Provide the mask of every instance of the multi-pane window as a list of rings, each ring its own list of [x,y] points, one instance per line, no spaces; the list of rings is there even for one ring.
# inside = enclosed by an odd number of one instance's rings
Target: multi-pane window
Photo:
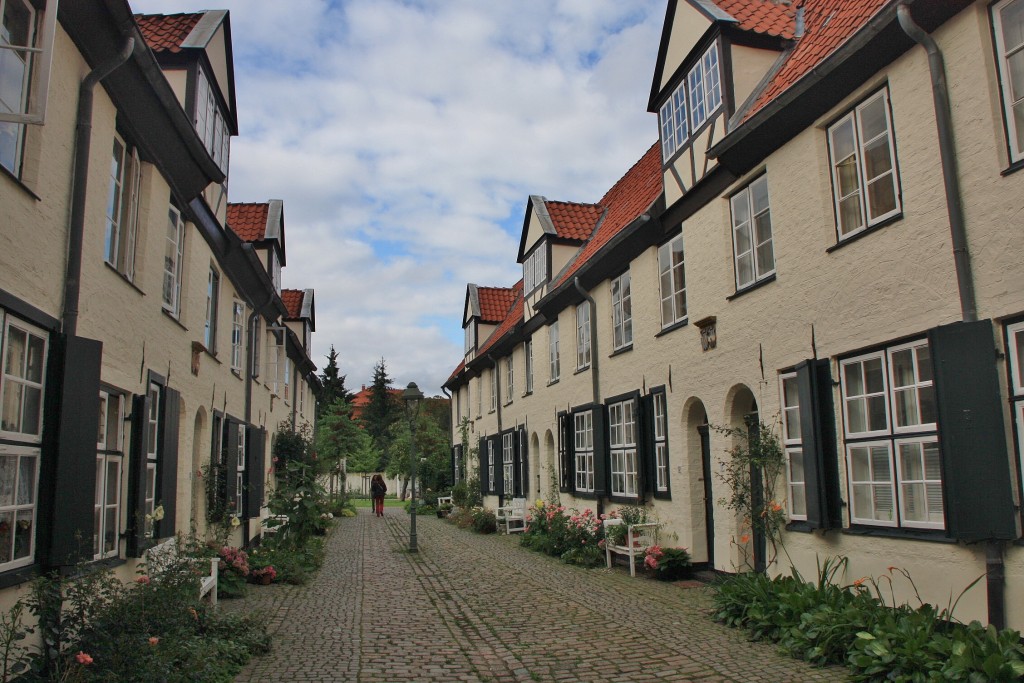
[[[631,399],[609,405],[608,410],[609,437],[611,468],[611,493],[616,496],[633,497],[638,496],[638,473],[636,413],[636,401]]]
[[[493,439],[487,439],[487,477],[488,483],[487,490],[491,492],[495,491],[494,462],[495,457],[494,450],[494,443]]]
[[[36,522],[37,488],[40,454],[38,447],[32,447],[0,444],[0,521],[0,571],[30,564],[33,560]]]
[[[243,365],[243,358],[244,348],[243,344],[244,336],[244,316],[245,308],[243,303],[237,300],[233,300],[232,306],[231,363],[232,370],[240,373]]]
[[[787,500],[789,517],[793,520],[807,520],[806,489],[806,479],[804,471],[804,465],[797,376],[794,372],[780,376],[783,442],[785,450],[788,493]]]
[[[936,406],[929,346],[926,341],[917,341],[842,361],[841,374],[852,523],[944,529],[944,514],[940,455],[937,440]]]
[[[550,381],[554,382],[558,380],[560,376],[559,332],[559,324],[556,319],[549,327],[549,361]]]
[[[283,369],[282,374],[283,394],[283,398],[286,402],[291,400],[291,384],[293,363],[290,357],[283,353]]]
[[[119,136],[115,136],[113,142],[110,176],[110,185],[107,198],[106,219],[105,261],[130,280],[134,278],[135,245],[137,236],[139,193],[141,181],[141,164],[136,148],[130,149]]]
[[[618,350],[631,345],[633,340],[630,273],[628,271],[611,281],[611,294],[613,333],[613,349]]]
[[[683,235],[681,234],[659,247],[658,253],[662,327],[666,328],[687,318]]]
[[[736,287],[741,289],[774,273],[775,269],[772,230],[767,180],[767,176],[763,175],[731,198],[732,229],[733,235]]]
[[[35,22],[35,12],[31,3],[26,0],[0,0],[0,114],[20,114],[25,112],[28,99],[31,68],[31,53],[20,49],[10,49],[11,46],[22,47],[32,45]],[[17,176],[20,170],[24,124],[9,122],[0,122],[0,165]]]
[[[476,326],[474,321],[470,321],[464,329],[465,347],[465,353],[468,354],[474,350],[476,345],[476,334],[475,336]]]
[[[123,396],[100,390],[99,399],[99,417],[96,464],[96,479],[94,501],[94,524],[93,555],[94,559],[118,556],[119,525],[121,504],[121,482],[124,458],[123,447]]]
[[[532,338],[526,340],[524,344],[525,372],[525,394],[531,394],[533,391],[533,345]]]
[[[721,104],[721,91],[717,42],[703,54],[698,64],[693,67],[687,76],[691,119],[694,131],[699,128]]]
[[[282,376],[285,369],[284,359],[286,355],[284,346],[285,342],[285,335],[282,329],[272,329],[267,328],[266,342],[265,381],[273,394],[278,395],[284,389]]]
[[[271,249],[269,257],[270,263],[270,267],[269,271],[276,291],[280,296],[282,287],[281,268],[281,263],[276,250]]]
[[[513,495],[514,487],[513,473],[514,449],[514,441],[512,432],[508,432],[502,436],[502,451],[503,495],[508,496]]]
[[[206,313],[204,327],[204,344],[207,350],[211,353],[216,353],[217,324],[219,300],[220,282],[220,277],[219,273],[216,269],[211,267],[208,276],[208,283],[206,297]]]
[[[528,294],[538,287],[544,284],[547,280],[547,253],[546,246],[542,243],[529,255],[523,263],[524,281],[524,293]]]
[[[995,41],[1003,102],[1011,162],[1024,161],[1024,0],[1003,0],[992,5]]]
[[[220,169],[226,173],[228,169],[230,133],[226,120],[217,102],[216,96],[203,69],[198,69],[196,96],[195,127],[207,150]]]
[[[669,487],[668,480],[668,464],[667,419],[665,396],[663,390],[652,394],[654,414],[653,416],[654,434],[655,466],[655,487],[657,492],[667,492]]]
[[[261,360],[260,350],[262,346],[261,341],[261,318],[257,315],[253,320],[251,345],[252,351],[252,362],[250,371],[253,378],[257,378],[260,376]]]
[[[243,502],[244,484],[246,465],[246,437],[247,431],[244,424],[238,424],[236,471],[235,505],[234,514],[239,518],[243,516]]]
[[[482,417],[482,408],[483,386],[483,377],[481,376],[478,380],[477,403],[477,409],[476,414],[477,418]]]
[[[901,209],[888,92],[886,88],[870,97],[830,127],[828,131],[829,149],[835,209],[839,241],[844,239],[899,213]]]
[[[510,354],[505,360],[506,371],[505,403],[508,403],[512,402],[514,394],[514,366],[513,355]]]
[[[575,478],[575,489],[579,492],[593,492],[595,483],[593,417],[592,411],[573,413],[574,429]]]
[[[168,210],[168,221],[165,244],[165,254],[162,293],[163,308],[176,317],[180,314],[180,296],[183,260],[185,224],[180,211],[171,205]]]
[[[2,412],[0,416],[0,432],[17,439],[28,438],[36,442],[40,439],[42,430],[43,386],[45,375],[47,341],[43,331],[8,316],[0,317],[4,324],[2,344],[3,361],[2,388]]]
[[[144,501],[144,510],[146,515],[146,535],[152,538],[154,531],[152,516],[156,506],[156,495],[157,473],[159,454],[159,426],[161,410],[161,386],[155,383],[150,383],[149,390],[149,413],[146,417],[147,441],[147,449],[145,465],[146,469]]]
[[[591,316],[590,305],[588,301],[584,301],[576,306],[576,336],[577,358],[577,369],[584,369],[590,366],[591,360],[591,339],[590,316]]]
[[[1020,322],[1007,326],[1007,354],[1009,358],[1010,372],[1011,377],[1009,385],[1018,440],[1018,455],[1021,465],[1020,472],[1024,473],[1024,322]]]
[[[660,122],[663,159],[667,161],[676,151],[686,143],[691,132],[700,128],[720,106],[722,101],[718,46],[716,42],[709,47],[660,109]]]
[[[498,371],[497,367],[493,367],[489,372],[490,384],[489,386],[490,390],[490,412],[494,412],[497,408],[498,382]]]

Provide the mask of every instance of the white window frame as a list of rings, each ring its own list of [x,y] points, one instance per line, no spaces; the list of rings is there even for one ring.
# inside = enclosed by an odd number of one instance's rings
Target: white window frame
[[[35,543],[38,526],[38,504],[41,451],[38,446],[18,445],[0,443],[0,456],[15,459],[14,470],[15,480],[11,488],[14,493],[14,504],[0,506],[0,520],[4,520],[7,515],[11,514],[11,521],[7,521],[11,533],[8,542],[8,550],[2,554],[9,556],[10,560],[0,563],[0,572],[30,565],[34,562],[36,548]],[[14,557],[16,529],[27,517],[26,512],[31,515],[28,539],[28,552],[17,558]],[[28,502],[18,502],[18,498],[22,472],[22,461],[28,459],[35,462],[28,462],[34,481],[30,493],[32,499]],[[20,512],[23,519],[17,519]]]
[[[1018,457],[1019,461],[1019,472],[1024,473],[1024,361],[1024,320],[1006,326],[1007,340],[1006,354],[1009,359],[1010,374],[1009,387],[1013,408],[1013,414],[1016,424]]]
[[[663,329],[679,324],[687,319],[685,275],[685,250],[683,234],[682,233],[658,247],[659,284],[661,311],[661,323]],[[672,263],[672,255],[677,252],[682,256],[678,263]],[[681,311],[678,299],[681,295],[683,299]],[[670,291],[666,292],[666,286],[670,287]]]
[[[284,350],[285,338],[284,329],[274,329],[268,325],[267,330],[267,342],[265,366],[265,382],[273,395],[279,395],[282,388],[282,374],[283,367],[282,359],[285,355]]]
[[[49,340],[46,331],[0,312],[3,334],[0,340],[0,411],[0,436],[23,442],[39,443],[42,439],[43,416],[46,397],[46,378]],[[24,354],[19,368],[8,367],[12,329],[25,336]],[[19,412],[16,423],[8,422],[3,414],[8,404],[8,395],[17,391]],[[24,398],[29,391],[38,393],[37,405],[38,411],[34,424],[28,424],[25,412],[29,403]],[[39,355],[35,360],[39,365],[35,370],[31,365],[33,360],[33,347]]]
[[[94,531],[93,560],[118,557],[121,509],[121,485],[124,468],[123,437],[124,411],[124,397],[120,394],[101,390],[99,394],[100,411],[96,461],[96,481],[94,497]],[[105,543],[111,516],[115,527],[113,531],[114,540],[113,547],[106,548]],[[111,466],[115,472],[111,478]]]
[[[797,391],[797,373],[782,373],[779,378],[782,431],[786,462],[787,498],[787,510],[790,520],[807,520],[806,477],[799,408],[799,397]],[[797,478],[796,466],[798,462],[802,478]],[[788,392],[789,387],[793,389],[793,393]],[[798,511],[802,508],[803,512]]]
[[[514,393],[514,357],[511,353],[506,359],[506,376],[505,399],[505,404],[507,405],[513,401]]]
[[[547,273],[547,249],[546,244],[542,242],[537,246],[523,262],[524,284],[524,294],[528,295],[546,283],[548,278]]]
[[[737,290],[746,288],[775,274],[774,248],[770,201],[766,174],[763,174],[730,198],[730,202],[734,256],[735,283]],[[743,267],[741,263],[749,262],[749,277],[742,278]],[[764,201],[763,206],[759,203],[755,204],[755,198],[763,194]],[[763,221],[767,224],[767,236],[759,234],[764,228]],[[763,193],[759,191],[763,185]]]
[[[891,422],[888,377],[886,356],[884,350],[840,361],[840,376],[842,392],[844,427],[847,438],[867,438],[888,435]],[[878,360],[882,370],[882,379],[883,385],[881,391],[867,391],[866,375],[863,371],[863,364],[870,360]],[[870,400],[879,398],[883,401],[885,412],[885,424],[883,428],[874,430],[870,429],[870,413],[869,404]],[[864,408],[865,430],[854,432],[850,430],[850,404],[854,401],[864,401]],[[859,364],[862,368],[860,375],[864,389],[864,393],[852,395],[848,392],[847,372],[846,367]]]
[[[663,390],[652,393],[654,414],[653,418],[654,430],[655,462],[655,487],[657,492],[665,492],[669,491],[668,470],[669,456],[667,436],[667,414],[666,395]]]
[[[465,351],[466,356],[475,350],[476,345],[475,322],[471,320],[464,329]]]
[[[838,241],[844,241],[902,212],[902,203],[888,88],[883,88],[866,99],[828,128],[830,174],[832,181],[834,209]],[[887,140],[890,169],[870,179],[866,176],[865,151],[870,144],[882,139],[883,134]],[[891,210],[875,215],[870,205],[868,187],[877,182],[886,175],[891,175],[891,180],[895,206]],[[861,113],[881,99],[887,129],[869,140],[863,140],[862,121]],[[855,196],[859,197],[860,224],[844,232],[842,209],[842,201]],[[857,187],[843,196],[840,185],[838,168],[843,162],[851,159],[855,167]],[[851,130],[853,151],[841,159],[835,159],[837,145],[835,141],[837,133],[847,125]]]
[[[935,420],[902,425],[898,424],[897,393],[901,391],[915,391],[918,415],[921,416],[921,407],[920,395],[923,389],[931,391],[933,407],[935,399],[933,379],[921,379],[922,370],[919,350],[923,350],[928,354],[925,365],[926,372],[931,378],[930,355],[930,347],[918,341],[891,347],[886,351],[889,388],[891,427],[895,434],[917,433],[923,431],[934,431],[938,428]],[[897,386],[893,366],[893,354],[910,350],[913,361],[914,375],[914,382],[910,384]]]
[[[201,66],[197,71],[194,124],[197,132],[203,141],[205,147],[220,169],[226,173],[228,169],[230,134],[225,116],[219,105],[209,78]]]
[[[717,43],[712,43],[708,49],[687,75],[686,81],[689,92],[689,108],[693,131],[697,131],[718,110],[722,102],[718,47]]]
[[[613,331],[613,350],[620,350],[631,346],[633,342],[631,295],[631,281],[629,270],[610,281],[610,285]]]
[[[165,247],[165,255],[163,273],[162,304],[164,309],[176,319],[180,314],[180,295],[183,266],[185,223],[181,213],[177,208],[171,205],[168,210],[168,223]]]
[[[899,488],[899,502],[901,523],[905,526],[917,528],[936,529],[944,529],[944,512],[942,505],[941,455],[938,451],[937,437],[933,435],[928,437],[906,438],[896,439],[894,451],[896,478]],[[902,446],[916,444],[922,448],[922,479],[906,479],[904,472]],[[927,513],[925,521],[907,521],[908,517],[906,505],[910,497],[906,492],[907,488],[915,485],[925,487],[926,491],[922,502]],[[927,469],[924,464],[924,444],[932,444],[936,451],[936,456],[939,460],[940,479],[936,479],[927,477]],[[931,510],[928,504],[929,498],[927,491],[928,486],[939,486],[940,522],[929,521]]]
[[[875,440],[847,444],[847,469],[850,485],[849,497],[851,522],[875,526],[898,527],[899,521],[897,516],[899,505],[896,493],[896,477],[893,468],[893,455],[892,442],[888,440]],[[877,510],[876,491],[882,489],[887,489],[892,503],[892,519],[887,520],[874,516],[866,516],[857,509],[856,498],[856,487],[870,487],[872,494],[872,514]],[[870,471],[869,479],[855,480],[853,463],[854,451],[858,449],[868,449],[868,467]],[[888,468],[888,479],[883,478],[876,472],[871,454],[872,448],[885,448],[887,455],[885,462]]]
[[[482,402],[483,394],[483,376],[481,375],[478,379],[477,405],[476,418],[480,419],[483,413],[482,410],[483,400]]]
[[[594,458],[593,412],[588,410],[583,412],[573,413],[574,427],[575,490],[577,492],[593,492],[595,481]]]
[[[206,306],[203,343],[209,353],[215,355],[217,350],[218,314],[220,294],[220,274],[212,265],[209,270],[206,297]]]
[[[524,342],[525,388],[524,396],[532,393],[534,388],[533,363],[533,341],[531,337]]]
[[[688,130],[688,116],[686,104],[686,79],[683,79],[661,108],[659,113],[662,139],[662,151],[663,159],[666,163],[689,139]]]
[[[502,435],[502,460],[503,482],[503,494],[506,496],[512,496],[514,491],[513,470],[514,455],[513,440],[513,433],[509,432]]]
[[[110,185],[106,210],[105,260],[111,266],[131,281],[134,277],[135,246],[137,238],[140,185],[141,187],[141,161],[136,147],[128,145],[120,135],[115,134],[113,140]]]
[[[243,518],[244,509],[243,505],[244,491],[244,485],[246,466],[246,440],[247,430],[244,424],[238,423],[238,430],[236,460],[236,478],[235,515],[240,518]]]
[[[283,400],[287,403],[292,400],[291,389],[291,385],[293,362],[291,358],[285,352],[283,356],[284,361],[283,364],[282,380],[283,388]]]
[[[1024,0],[1003,0],[992,5],[991,12],[998,72],[1001,86],[1000,91],[1007,136],[1007,143],[1010,163],[1024,161],[1024,91],[1014,94],[1012,86],[1012,75],[1010,71],[1010,59],[1018,56],[1024,48],[1024,40],[1018,45],[1006,45],[1003,27],[1003,17],[1006,10],[1012,7],[1016,10],[1020,10]],[[1022,122],[1019,122],[1014,110],[1019,110]]]
[[[490,385],[489,383],[490,391],[490,405],[489,412],[495,412],[497,408],[497,399],[498,391],[497,387],[498,369],[497,367],[492,367],[489,371]]]
[[[584,301],[576,306],[576,334],[577,356],[577,370],[582,370],[589,368],[592,360],[591,349],[591,338],[590,319],[591,313],[589,301]]]
[[[237,299],[233,299],[232,306],[232,330],[231,341],[232,345],[231,360],[231,369],[237,373],[241,373],[244,362],[244,345],[245,307],[244,303]]]
[[[553,383],[559,380],[560,376],[560,362],[559,339],[559,321],[555,320],[549,327],[549,364],[550,382]]]
[[[493,492],[495,488],[494,473],[494,441],[488,438],[487,442],[488,473],[487,471],[488,482],[488,486],[487,488],[488,492]]]
[[[157,484],[157,473],[159,458],[160,421],[161,412],[162,388],[158,383],[151,382],[148,389],[149,401],[149,413],[146,417],[148,434],[147,450],[145,463],[146,471],[144,501],[144,511],[146,515],[146,537],[154,537],[154,522],[152,518],[156,506]]]
[[[635,399],[630,399],[609,404],[608,412],[611,483],[611,495],[626,498],[635,498],[639,497],[637,434],[637,408]]]

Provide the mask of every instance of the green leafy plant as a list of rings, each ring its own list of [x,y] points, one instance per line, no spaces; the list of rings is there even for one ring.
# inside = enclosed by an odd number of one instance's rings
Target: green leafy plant
[[[678,581],[689,577],[692,565],[691,557],[685,548],[663,548],[656,545],[648,548],[645,552],[643,563],[657,580],[664,581]]]
[[[497,521],[494,511],[484,508],[474,508],[473,513],[473,519],[472,526],[473,530],[479,533],[489,534],[497,532]]]

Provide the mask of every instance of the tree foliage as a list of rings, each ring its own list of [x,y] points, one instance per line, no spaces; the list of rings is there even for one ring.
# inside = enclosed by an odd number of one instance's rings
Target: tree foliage
[[[344,459],[347,463],[347,470],[355,472],[375,471],[380,459],[380,453],[373,445],[370,437],[352,417],[351,405],[342,399],[338,399],[326,409],[319,422],[316,441],[318,454],[329,468],[333,468]]]
[[[352,395],[345,387],[346,375],[340,375],[337,361],[338,355],[332,344],[327,357],[328,361],[320,376],[321,387],[317,397],[318,403],[318,417],[323,417],[338,399],[348,403]]]
[[[370,398],[361,415],[361,422],[373,445],[384,457],[378,469],[384,470],[387,466],[388,440],[388,431],[391,426],[401,414],[401,408],[391,392],[391,379],[387,373],[385,359],[381,358],[380,362],[374,366],[373,382],[370,389]]]
[[[416,420],[416,455],[418,459],[417,477],[421,483],[420,488],[424,490],[437,491],[450,485],[450,456],[448,432],[440,427],[430,413],[421,410]],[[386,475],[390,477],[401,477],[403,482],[403,496],[411,471],[410,432],[408,420],[402,419],[394,422],[389,431]]]

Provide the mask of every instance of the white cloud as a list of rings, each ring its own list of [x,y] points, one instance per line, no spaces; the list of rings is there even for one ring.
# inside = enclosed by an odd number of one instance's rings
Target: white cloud
[[[315,289],[318,304],[313,360],[320,366],[331,343],[339,351],[342,370],[355,388],[371,379],[373,364],[383,356],[397,385],[415,381],[427,391],[436,391],[461,358],[461,316],[466,282],[510,286],[520,277],[515,258],[525,203],[530,193],[571,201],[596,201],[646,150],[657,137],[656,117],[645,112],[666,0],[359,0],[224,0],[211,5],[231,10],[240,136],[232,142],[231,201],[284,200],[288,263],[283,276],[287,287]],[[130,0],[135,11],[172,13],[210,8],[210,0]]]

